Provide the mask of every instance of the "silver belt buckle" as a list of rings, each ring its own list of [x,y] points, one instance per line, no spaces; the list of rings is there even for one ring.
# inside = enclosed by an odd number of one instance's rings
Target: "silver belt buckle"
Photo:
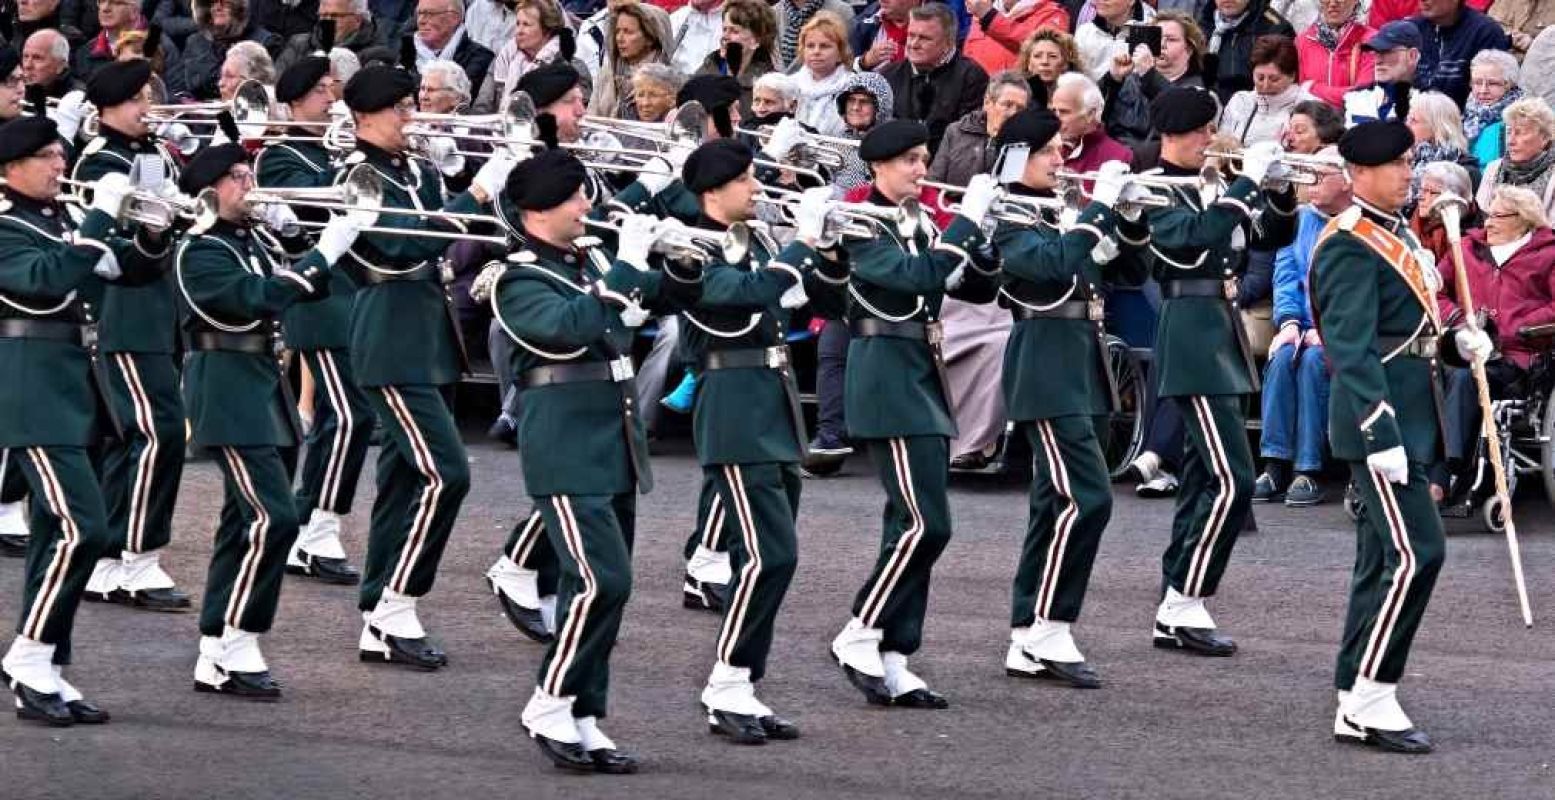
[[[1092,297],[1087,300],[1087,316],[1090,321],[1097,322],[1102,322],[1105,318],[1105,314],[1104,301],[1099,297]]]
[[[1223,292],[1227,301],[1234,302],[1238,297],[1239,279],[1235,277],[1230,277],[1223,280]]]
[[[455,279],[455,274],[452,264],[445,259],[438,262],[437,266],[440,282],[444,285],[451,285]]]
[[[82,325],[82,340],[84,345],[87,349],[95,351],[98,347],[99,335],[98,326],[95,322]]]
[[[931,345],[938,346],[943,342],[944,337],[942,323],[938,321],[925,322],[926,338]]]
[[[633,366],[630,357],[626,356],[621,356],[608,362],[612,381],[619,383],[631,380],[635,375]]]
[[[772,346],[765,349],[766,362],[766,366],[771,369],[783,369],[787,367],[789,363],[788,352],[787,348],[783,346]]]

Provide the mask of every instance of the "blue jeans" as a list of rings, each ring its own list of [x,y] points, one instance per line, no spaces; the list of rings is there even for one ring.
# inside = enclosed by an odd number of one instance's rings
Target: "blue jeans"
[[[1299,351],[1292,345],[1285,345],[1275,352],[1268,362],[1263,378],[1261,456],[1294,462],[1295,472],[1316,472],[1322,468],[1327,426],[1330,380],[1325,363],[1323,347],[1303,347]]]

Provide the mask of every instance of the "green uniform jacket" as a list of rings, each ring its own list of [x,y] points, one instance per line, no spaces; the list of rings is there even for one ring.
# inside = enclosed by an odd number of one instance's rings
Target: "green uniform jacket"
[[[1257,226],[1251,225],[1253,211],[1265,198],[1251,179],[1237,178],[1217,200],[1205,205],[1198,192],[1181,189],[1171,191],[1172,205],[1148,213],[1155,277],[1162,284],[1163,296],[1170,291],[1169,283],[1179,280],[1230,280],[1245,272],[1247,247],[1271,249],[1286,245],[1294,235],[1294,201],[1283,195],[1271,195]],[[1248,394],[1258,389],[1258,375],[1237,308],[1224,297],[1191,296],[1163,299],[1158,325],[1155,358],[1160,396]],[[1170,177],[1197,174],[1168,164],[1161,172]]]
[[[222,220],[203,235],[187,237],[175,255],[176,280],[187,309],[184,326],[188,334],[216,333],[262,336],[272,344],[278,317],[291,305],[314,296],[313,283],[302,275],[330,269],[323,256],[312,250],[297,263],[295,272],[278,270],[272,253],[255,237],[254,231]],[[284,373],[280,361],[272,351],[260,354],[230,350],[205,350],[194,347],[187,357],[183,381],[184,402],[195,442],[201,446],[295,446],[301,427],[288,391],[283,390]]]
[[[76,242],[94,242],[74,245],[65,243],[68,219],[63,204],[41,203],[5,189],[0,209],[0,319],[45,320],[79,324],[92,324],[108,284],[93,271],[106,248],[113,252],[123,273],[116,281],[129,285],[161,280],[167,263],[167,249],[142,238],[131,241],[118,236],[111,218],[99,211],[88,211],[76,233]],[[0,447],[57,446],[90,446],[109,430],[107,412],[93,370],[91,351],[81,343],[37,338],[0,338]]]
[[[811,305],[822,315],[838,316],[845,310],[846,265],[825,260],[810,247],[795,241],[774,258],[776,247],[760,223],[754,223],[749,256],[733,264],[716,255],[703,270],[702,295],[696,305],[683,311],[682,343],[698,362],[706,353],[717,351],[767,348],[785,345],[791,311],[780,306],[781,295],[800,280]],[[795,431],[789,396],[792,385],[792,369],[732,368],[699,372],[693,422],[698,458],[703,465],[797,462],[802,458],[803,427]],[[709,230],[723,227],[704,217],[698,226]]]
[[[658,272],[641,272],[629,265],[609,262],[601,249],[561,250],[527,236],[525,249],[509,257],[491,295],[493,315],[516,344],[509,363],[520,386],[527,371],[548,365],[608,362],[629,355],[635,330],[622,322],[619,305],[601,296],[602,289],[659,309],[695,302],[701,283],[685,283]],[[522,389],[518,434],[526,490],[532,497],[562,494],[618,494],[632,491],[645,477],[635,474],[626,436],[631,435],[642,453],[646,453],[646,437],[639,418],[635,416],[628,432],[622,404],[637,402],[614,381],[584,381]]]
[[[177,308],[171,276],[164,277],[141,286],[110,284],[103,299],[99,345],[101,352],[174,353],[177,348]],[[75,181],[92,181],[110,173],[127,173],[136,156],[159,153],[165,161],[168,181],[177,181],[176,163],[152,136],[136,139],[125,136],[104,125],[99,135],[84,147],[71,176]]]
[[[353,369],[359,386],[370,387],[397,385],[445,385],[459,381],[464,367],[457,329],[439,262],[452,240],[424,236],[363,233],[337,266],[349,272],[358,289],[352,311],[349,346]],[[431,165],[360,142],[337,175],[339,181],[357,164],[367,164],[383,178],[383,206],[471,213],[479,212],[479,203],[468,192],[457,195],[445,205],[440,174]],[[419,231],[464,232],[467,225],[402,215],[382,214],[374,226]],[[391,276],[410,273],[416,278],[375,283],[369,278]]]
[[[1098,292],[1104,271],[1118,283],[1137,284],[1143,280],[1149,265],[1144,249],[1149,232],[1140,225],[1124,223],[1109,207],[1093,203],[1086,208],[1065,234],[1047,225],[1032,227],[1001,222],[992,238],[999,252],[1005,277],[998,302],[1014,312],[1022,308],[1040,311],[1072,302],[1087,302],[1094,312],[1091,319],[1021,318],[1016,316],[1004,356],[1002,386],[1008,418],[1019,422],[1075,415],[1100,415],[1116,410],[1117,397],[1103,344],[1102,298]],[[1103,240],[1122,238],[1122,251],[1104,268],[1092,254]]]
[[[287,347],[298,350],[346,349],[349,345],[351,312],[356,286],[344,269],[332,271],[328,297],[314,302],[294,304],[282,314],[282,329]],[[258,186],[269,188],[319,188],[331,186],[336,178],[329,152],[315,142],[287,142],[268,146],[257,155],[255,166]],[[296,207],[297,214],[304,220],[325,221],[329,214],[321,210]]]
[[[617,210],[677,219],[691,226],[701,217],[700,202],[678,179],[673,181],[661,192],[656,195],[652,194],[639,182],[633,182],[619,192],[607,203],[603,204],[604,211]]]
[[[969,254],[983,242],[977,225],[958,215],[941,237],[936,235],[932,221],[925,213],[911,241],[903,241],[894,224],[870,226],[878,234],[872,238],[847,237],[842,243],[851,267],[849,320],[882,319],[889,321],[937,322],[946,287],[945,283],[958,266],[966,265],[962,282],[951,295],[974,302],[991,302],[996,289],[997,264],[983,265]],[[851,436],[868,439],[913,436],[954,436],[956,430],[931,345],[927,341],[885,336],[854,337],[850,343],[844,393],[845,413]],[[892,205],[875,190],[869,201],[882,206]]]
[[[1425,307],[1404,277],[1350,229],[1363,214],[1413,251],[1420,246],[1402,218],[1357,205],[1330,221],[1335,230],[1315,246],[1309,282],[1314,313],[1333,372],[1329,408],[1329,436],[1333,456],[1346,461],[1363,461],[1367,455],[1402,445],[1413,462],[1431,464],[1437,461],[1442,438],[1440,434],[1439,376],[1435,360],[1394,353],[1399,347],[1380,347],[1378,337],[1429,339],[1439,335]]]

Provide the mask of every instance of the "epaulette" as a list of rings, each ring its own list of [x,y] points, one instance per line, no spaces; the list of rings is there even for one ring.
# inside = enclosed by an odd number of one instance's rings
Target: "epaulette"
[[[1352,205],[1338,215],[1335,219],[1336,228],[1347,232],[1352,231],[1362,218],[1363,213],[1360,207]]]
[[[83,157],[90,156],[100,151],[108,144],[108,140],[102,136],[95,137],[83,147],[81,154]]]

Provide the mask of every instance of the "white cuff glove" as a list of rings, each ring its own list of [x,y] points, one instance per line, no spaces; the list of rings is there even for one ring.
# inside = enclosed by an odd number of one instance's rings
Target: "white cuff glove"
[[[465,168],[465,157],[457,152],[457,143],[452,137],[440,136],[427,138],[426,143],[426,155],[443,176],[450,177],[460,174]]]
[[[813,187],[803,192],[794,212],[794,218],[797,238],[803,241],[818,243],[824,239],[826,220],[833,208],[832,193],[830,187]]]
[[[119,217],[126,199],[133,191],[128,176],[123,173],[108,173],[96,181],[92,188],[93,194],[90,208],[102,211],[115,219]]]
[[[673,181],[675,175],[680,173],[680,168],[664,158],[660,157],[651,159],[644,164],[645,171],[638,173],[637,181],[652,195],[657,195],[665,190]],[[672,148],[669,155],[673,156],[674,152],[680,148]]]
[[[296,234],[300,227],[300,221],[297,215],[288,205],[281,203],[269,203],[261,206],[260,211],[260,218],[263,224],[272,231],[281,236],[291,236]]]
[[[1271,168],[1280,160],[1284,152],[1278,143],[1271,141],[1262,141],[1249,147],[1242,153],[1242,174],[1260,185],[1270,173]]]
[[[772,160],[780,161],[787,157],[796,145],[802,141],[805,132],[796,119],[787,117],[778,122],[771,132],[766,142],[762,147],[762,153]]]
[[[67,141],[74,141],[79,131],[81,124],[87,113],[89,107],[83,91],[75,90],[66,93],[54,109],[51,115],[55,122],[60,136]]]
[[[669,147],[665,152],[664,155],[675,174],[680,174],[685,164],[694,148],[684,145],[677,145]]]
[[[1127,187],[1131,185],[1129,179],[1130,171],[1128,165],[1120,161],[1107,161],[1096,172],[1097,176],[1092,189],[1092,201],[1111,208],[1115,207]]]
[[[339,215],[331,218],[320,233],[316,249],[325,258],[326,262],[332,266],[348,251],[360,234],[363,223],[349,215]]]
[[[517,162],[510,155],[504,153],[492,155],[477,172],[472,181],[473,185],[478,186],[493,203],[500,197],[509,174]]]
[[[93,272],[98,276],[106,280],[117,280],[122,274],[122,269],[113,253],[109,251],[103,253],[94,267]]]
[[[961,215],[980,227],[1002,192],[995,178],[988,174],[979,174],[973,176],[961,201]]]
[[[616,259],[644,272],[649,271],[648,256],[661,224],[659,219],[650,215],[630,214],[620,218]]]
[[[1396,446],[1379,452],[1368,455],[1366,461],[1369,468],[1378,473],[1388,482],[1403,485],[1408,483],[1409,475],[1409,467],[1407,454],[1403,446]]]
[[[1482,330],[1470,330],[1465,328],[1458,331],[1454,334],[1454,342],[1461,357],[1466,361],[1478,361],[1484,363],[1494,352],[1494,344],[1488,335]]]

